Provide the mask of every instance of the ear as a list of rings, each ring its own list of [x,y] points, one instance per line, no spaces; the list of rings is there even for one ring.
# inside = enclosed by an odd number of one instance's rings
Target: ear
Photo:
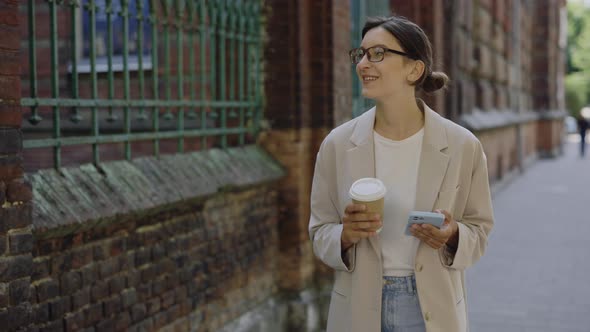
[[[412,84],[416,83],[420,78],[424,72],[425,68],[425,65],[423,61],[419,60],[415,60],[413,63],[412,68],[410,72],[407,76],[407,80]]]

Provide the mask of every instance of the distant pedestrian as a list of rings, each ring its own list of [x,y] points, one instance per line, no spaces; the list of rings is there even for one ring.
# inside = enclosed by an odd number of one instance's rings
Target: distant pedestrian
[[[588,119],[587,119],[581,115],[578,115],[577,123],[580,136],[580,156],[584,158],[585,152],[585,141],[586,133],[590,125]]]

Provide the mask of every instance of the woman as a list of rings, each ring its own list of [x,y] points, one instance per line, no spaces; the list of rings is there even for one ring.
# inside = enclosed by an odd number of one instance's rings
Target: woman
[[[324,262],[336,270],[328,320],[328,331],[434,331],[455,332],[467,330],[464,271],[483,255],[493,223],[493,217],[485,156],[480,142],[467,130],[440,116],[415,97],[416,91],[432,92],[444,87],[449,79],[445,74],[432,71],[432,50],[427,37],[421,28],[401,16],[369,19],[362,31],[363,38],[360,47],[349,52],[362,84],[362,94],[376,102],[376,106],[358,117],[334,129],[325,139],[317,156],[311,196],[311,214],[309,228],[315,254]],[[387,192],[382,216],[364,212],[364,204],[351,204],[349,189],[353,181],[364,177],[376,177],[386,184]],[[440,229],[430,225],[415,225],[411,227],[411,237],[404,234],[408,213],[413,210],[444,213],[445,221]]]

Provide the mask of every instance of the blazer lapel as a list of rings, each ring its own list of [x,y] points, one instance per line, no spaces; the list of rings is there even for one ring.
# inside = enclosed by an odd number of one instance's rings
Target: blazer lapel
[[[415,209],[422,211],[432,211],[436,199],[444,177],[446,173],[449,161],[449,156],[443,152],[448,146],[445,128],[444,129],[443,118],[423,103],[422,102],[425,116],[425,128],[417,180]]]
[[[374,146],[373,133],[375,114],[375,109],[374,107],[360,116],[351,136],[350,140],[354,146],[347,151],[347,164],[350,165],[350,175],[353,182],[360,178],[369,177],[375,177],[375,163]],[[369,238],[369,242],[381,260],[381,244],[378,236]]]

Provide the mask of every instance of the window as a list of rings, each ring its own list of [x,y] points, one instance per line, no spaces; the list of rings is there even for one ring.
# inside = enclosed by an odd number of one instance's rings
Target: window
[[[104,72],[108,71],[109,44],[108,23],[110,19],[112,23],[112,61],[113,71],[123,71],[124,35],[124,18],[120,15],[122,8],[120,1],[111,1],[110,17],[107,12],[107,0],[94,0],[97,7],[95,28],[96,32],[95,46],[96,54],[96,72]],[[142,67],[149,70],[152,66],[150,54],[152,46],[151,41],[152,25],[148,23],[150,8],[149,0],[130,0],[128,4],[129,20],[128,24],[129,30],[127,47],[129,56],[128,63],[130,70],[139,70],[139,39],[140,25],[143,32],[142,41]],[[78,73],[90,73],[91,27],[91,14],[89,10],[81,10],[82,40],[78,44]],[[83,0],[83,5],[85,9],[90,0]],[[142,9],[138,8],[141,3]]]

